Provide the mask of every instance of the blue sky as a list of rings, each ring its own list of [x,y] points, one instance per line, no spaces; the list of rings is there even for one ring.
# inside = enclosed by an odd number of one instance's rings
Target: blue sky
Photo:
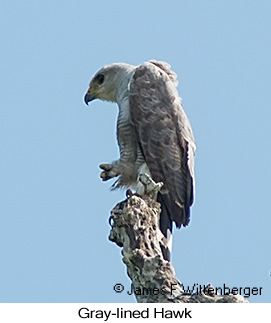
[[[110,183],[100,182],[98,165],[103,162],[110,162],[118,157],[115,130],[117,105],[95,101],[88,107],[83,104],[83,97],[93,74],[106,63],[125,62],[136,65],[152,58],[169,62],[178,75],[179,89],[185,110],[191,122],[196,140],[196,200],[192,210],[192,220],[187,228],[174,231],[173,262],[177,276],[184,285],[211,283],[215,286],[244,287],[262,287],[262,295],[249,297],[250,302],[271,302],[271,250],[270,183],[271,148],[270,139],[271,23],[270,18],[271,2],[267,0],[187,1],[66,1],[32,1],[4,0],[1,5],[0,20],[1,49],[0,54],[0,79],[1,97],[0,120],[0,253],[1,259],[0,282],[0,302],[135,302],[135,298],[124,293],[116,294],[113,290],[114,284],[121,283],[128,289],[130,284],[119,248],[108,240],[110,228],[108,222],[110,210],[126,197],[123,191],[109,192]]]

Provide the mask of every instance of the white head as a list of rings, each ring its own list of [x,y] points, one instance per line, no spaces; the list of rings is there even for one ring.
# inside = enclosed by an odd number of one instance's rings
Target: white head
[[[95,99],[99,99],[107,101],[117,102],[117,97],[120,91],[123,91],[125,86],[127,90],[127,87],[130,80],[131,74],[135,67],[135,66],[123,63],[116,63],[109,65],[107,65],[102,68],[95,74],[90,83],[89,88],[84,98],[86,104],[91,101]]]

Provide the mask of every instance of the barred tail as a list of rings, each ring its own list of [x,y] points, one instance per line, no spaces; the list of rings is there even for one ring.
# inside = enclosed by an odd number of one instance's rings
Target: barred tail
[[[166,241],[165,246],[161,244],[161,248],[164,259],[170,261],[171,254],[172,250],[172,220],[171,220],[169,212],[163,200],[163,195],[160,193],[158,193],[157,200],[161,205],[160,222],[160,229],[164,236]]]

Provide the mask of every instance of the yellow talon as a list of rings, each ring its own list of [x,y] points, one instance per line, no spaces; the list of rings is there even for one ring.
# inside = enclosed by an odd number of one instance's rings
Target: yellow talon
[[[104,170],[108,170],[107,171],[111,169],[113,167],[109,164],[100,164],[99,167]]]

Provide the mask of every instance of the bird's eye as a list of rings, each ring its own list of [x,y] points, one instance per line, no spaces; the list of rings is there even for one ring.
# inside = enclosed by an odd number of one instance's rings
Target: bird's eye
[[[103,83],[104,79],[104,75],[102,74],[98,74],[96,78],[98,83],[101,85]]]

